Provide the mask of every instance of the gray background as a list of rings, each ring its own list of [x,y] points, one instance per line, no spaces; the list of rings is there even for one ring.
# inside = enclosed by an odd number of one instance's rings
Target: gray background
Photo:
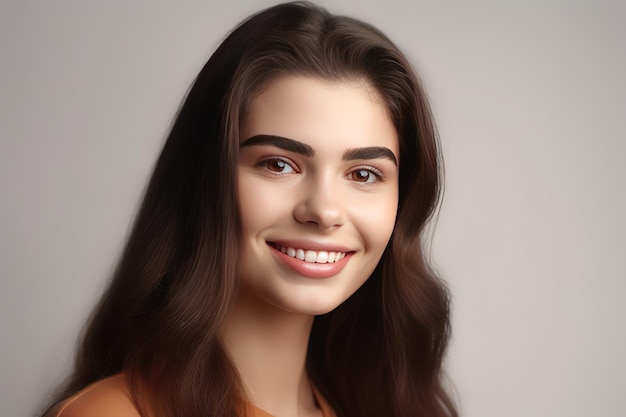
[[[441,133],[447,170],[445,198],[433,244],[433,259],[454,292],[454,333],[448,364],[464,417],[622,416],[626,407],[626,343],[624,332],[626,201],[624,194],[626,145],[624,130],[626,55],[625,3],[602,1],[495,2],[341,1],[321,1],[333,11],[361,18],[381,28],[407,52],[425,81]],[[188,85],[225,33],[249,13],[274,2],[231,0],[226,6],[208,1],[3,1],[0,5],[0,192],[0,337],[0,416],[30,416],[67,371],[78,331],[104,286],[122,246],[139,197],[170,122]]]

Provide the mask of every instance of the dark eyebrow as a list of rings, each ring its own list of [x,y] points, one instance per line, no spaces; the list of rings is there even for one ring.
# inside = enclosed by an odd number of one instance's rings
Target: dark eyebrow
[[[377,159],[382,158],[391,160],[396,166],[398,165],[397,160],[393,152],[389,148],[383,147],[365,147],[363,148],[359,148],[349,149],[344,152],[342,159],[347,161],[354,160],[360,160]]]
[[[240,144],[240,147],[257,146],[268,145],[277,147],[289,151],[301,154],[308,157],[314,156],[315,152],[312,147],[301,142],[291,139],[274,135],[266,135],[262,134],[253,136],[247,139]]]
[[[272,146],[289,151],[301,154],[308,157],[314,156],[315,152],[312,147],[296,140],[274,135],[259,134],[251,137],[243,141],[239,147],[258,146]],[[342,159],[346,161],[357,160],[366,160],[382,158],[391,160],[397,167],[397,160],[394,154],[389,148],[383,147],[365,147],[363,148],[355,148],[346,150],[343,154]]]

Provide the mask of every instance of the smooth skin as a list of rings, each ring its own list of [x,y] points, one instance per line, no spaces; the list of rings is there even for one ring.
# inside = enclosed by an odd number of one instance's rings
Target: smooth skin
[[[393,231],[398,202],[399,143],[396,131],[380,96],[369,84],[361,80],[335,81],[291,76],[276,80],[252,99],[240,127],[240,154],[238,164],[238,187],[242,229],[239,260],[240,270],[240,291],[222,333],[224,344],[242,378],[248,394],[255,405],[277,417],[309,417],[322,415],[315,403],[305,369],[307,344],[314,316],[332,311],[355,292],[368,278],[378,263]],[[297,248],[302,250],[297,257],[290,256]]]

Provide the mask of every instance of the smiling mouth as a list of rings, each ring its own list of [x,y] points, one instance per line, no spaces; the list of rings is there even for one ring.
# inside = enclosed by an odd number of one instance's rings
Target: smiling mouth
[[[309,263],[319,263],[321,264],[338,262],[346,256],[346,252],[326,251],[317,251],[306,249],[282,246],[272,242],[268,242],[271,246],[290,257]]]

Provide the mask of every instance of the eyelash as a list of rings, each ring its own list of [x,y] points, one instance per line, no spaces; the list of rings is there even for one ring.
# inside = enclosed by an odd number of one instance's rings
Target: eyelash
[[[296,164],[291,160],[282,156],[275,155],[262,160],[256,165],[266,170],[266,171],[272,175],[279,176],[292,173],[284,173],[273,170],[269,168],[269,164],[275,162],[282,162],[289,166],[293,171],[295,173],[299,173],[300,171]],[[365,181],[353,181],[365,186],[370,186],[385,179],[384,178],[384,174],[378,169],[369,165],[364,165],[362,166],[358,166],[352,169],[347,175],[348,178],[353,174],[360,171],[366,171],[375,177],[375,180],[371,182]]]

